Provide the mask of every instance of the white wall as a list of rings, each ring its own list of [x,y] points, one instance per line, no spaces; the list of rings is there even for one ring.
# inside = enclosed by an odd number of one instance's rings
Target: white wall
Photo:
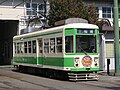
[[[24,16],[24,8],[17,8],[7,7],[3,7],[5,8],[0,8],[0,19],[5,20],[18,20],[22,17],[20,16]]]

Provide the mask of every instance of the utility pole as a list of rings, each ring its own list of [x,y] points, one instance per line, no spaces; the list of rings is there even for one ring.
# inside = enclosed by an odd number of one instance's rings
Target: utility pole
[[[120,66],[119,53],[119,31],[118,18],[118,0],[114,0],[114,49],[115,63],[115,75],[120,75]]]

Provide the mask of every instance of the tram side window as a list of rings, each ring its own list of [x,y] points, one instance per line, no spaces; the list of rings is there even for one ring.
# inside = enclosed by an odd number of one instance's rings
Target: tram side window
[[[44,39],[44,53],[49,53],[49,39]]]
[[[55,53],[55,38],[50,38],[50,53]]]
[[[19,55],[20,51],[20,43],[17,43],[17,52]]]
[[[31,53],[32,47],[31,49],[32,44],[31,46],[31,41],[28,41],[28,53]]]
[[[40,53],[44,52],[42,50],[43,42],[42,44],[42,39],[39,39],[39,53]]]
[[[22,42],[20,42],[20,53],[24,53],[24,43]]]
[[[68,53],[73,53],[73,36],[66,36],[65,39],[65,52]]]
[[[36,40],[32,41],[32,49],[33,53],[36,53],[36,41],[34,41]]]
[[[15,42],[14,45],[14,52],[17,53],[17,46]]]
[[[57,53],[61,53],[62,51],[62,37],[57,37],[56,40],[57,41],[56,45]]]
[[[24,42],[24,53],[27,53],[27,42]]]

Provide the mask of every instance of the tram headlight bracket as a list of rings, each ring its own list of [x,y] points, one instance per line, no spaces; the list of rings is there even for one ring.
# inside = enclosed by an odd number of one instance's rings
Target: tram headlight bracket
[[[98,66],[98,62],[99,58],[98,57],[94,57],[94,65],[97,66]]]
[[[79,57],[76,57],[74,60],[74,65],[75,67],[79,67],[80,65],[80,61]]]

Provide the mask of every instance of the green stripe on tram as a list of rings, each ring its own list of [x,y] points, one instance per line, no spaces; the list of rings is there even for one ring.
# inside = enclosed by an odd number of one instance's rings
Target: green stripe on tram
[[[77,29],[71,28],[73,29],[65,29],[65,35],[73,35],[77,33]]]
[[[39,64],[53,66],[66,67],[73,67],[74,65],[74,60],[73,59],[75,58],[68,58],[54,57],[49,57],[43,58],[45,57],[39,57],[38,60],[36,56],[36,58],[32,57],[14,57],[13,61],[14,59],[14,62],[19,63],[32,64]]]
[[[92,68],[88,69],[84,68],[71,68],[71,71],[77,71],[75,72],[82,71],[89,71],[87,72],[94,71],[99,71],[99,68]]]
[[[37,58],[35,57],[14,57],[13,60],[13,62],[19,63],[32,64],[37,64]]]

